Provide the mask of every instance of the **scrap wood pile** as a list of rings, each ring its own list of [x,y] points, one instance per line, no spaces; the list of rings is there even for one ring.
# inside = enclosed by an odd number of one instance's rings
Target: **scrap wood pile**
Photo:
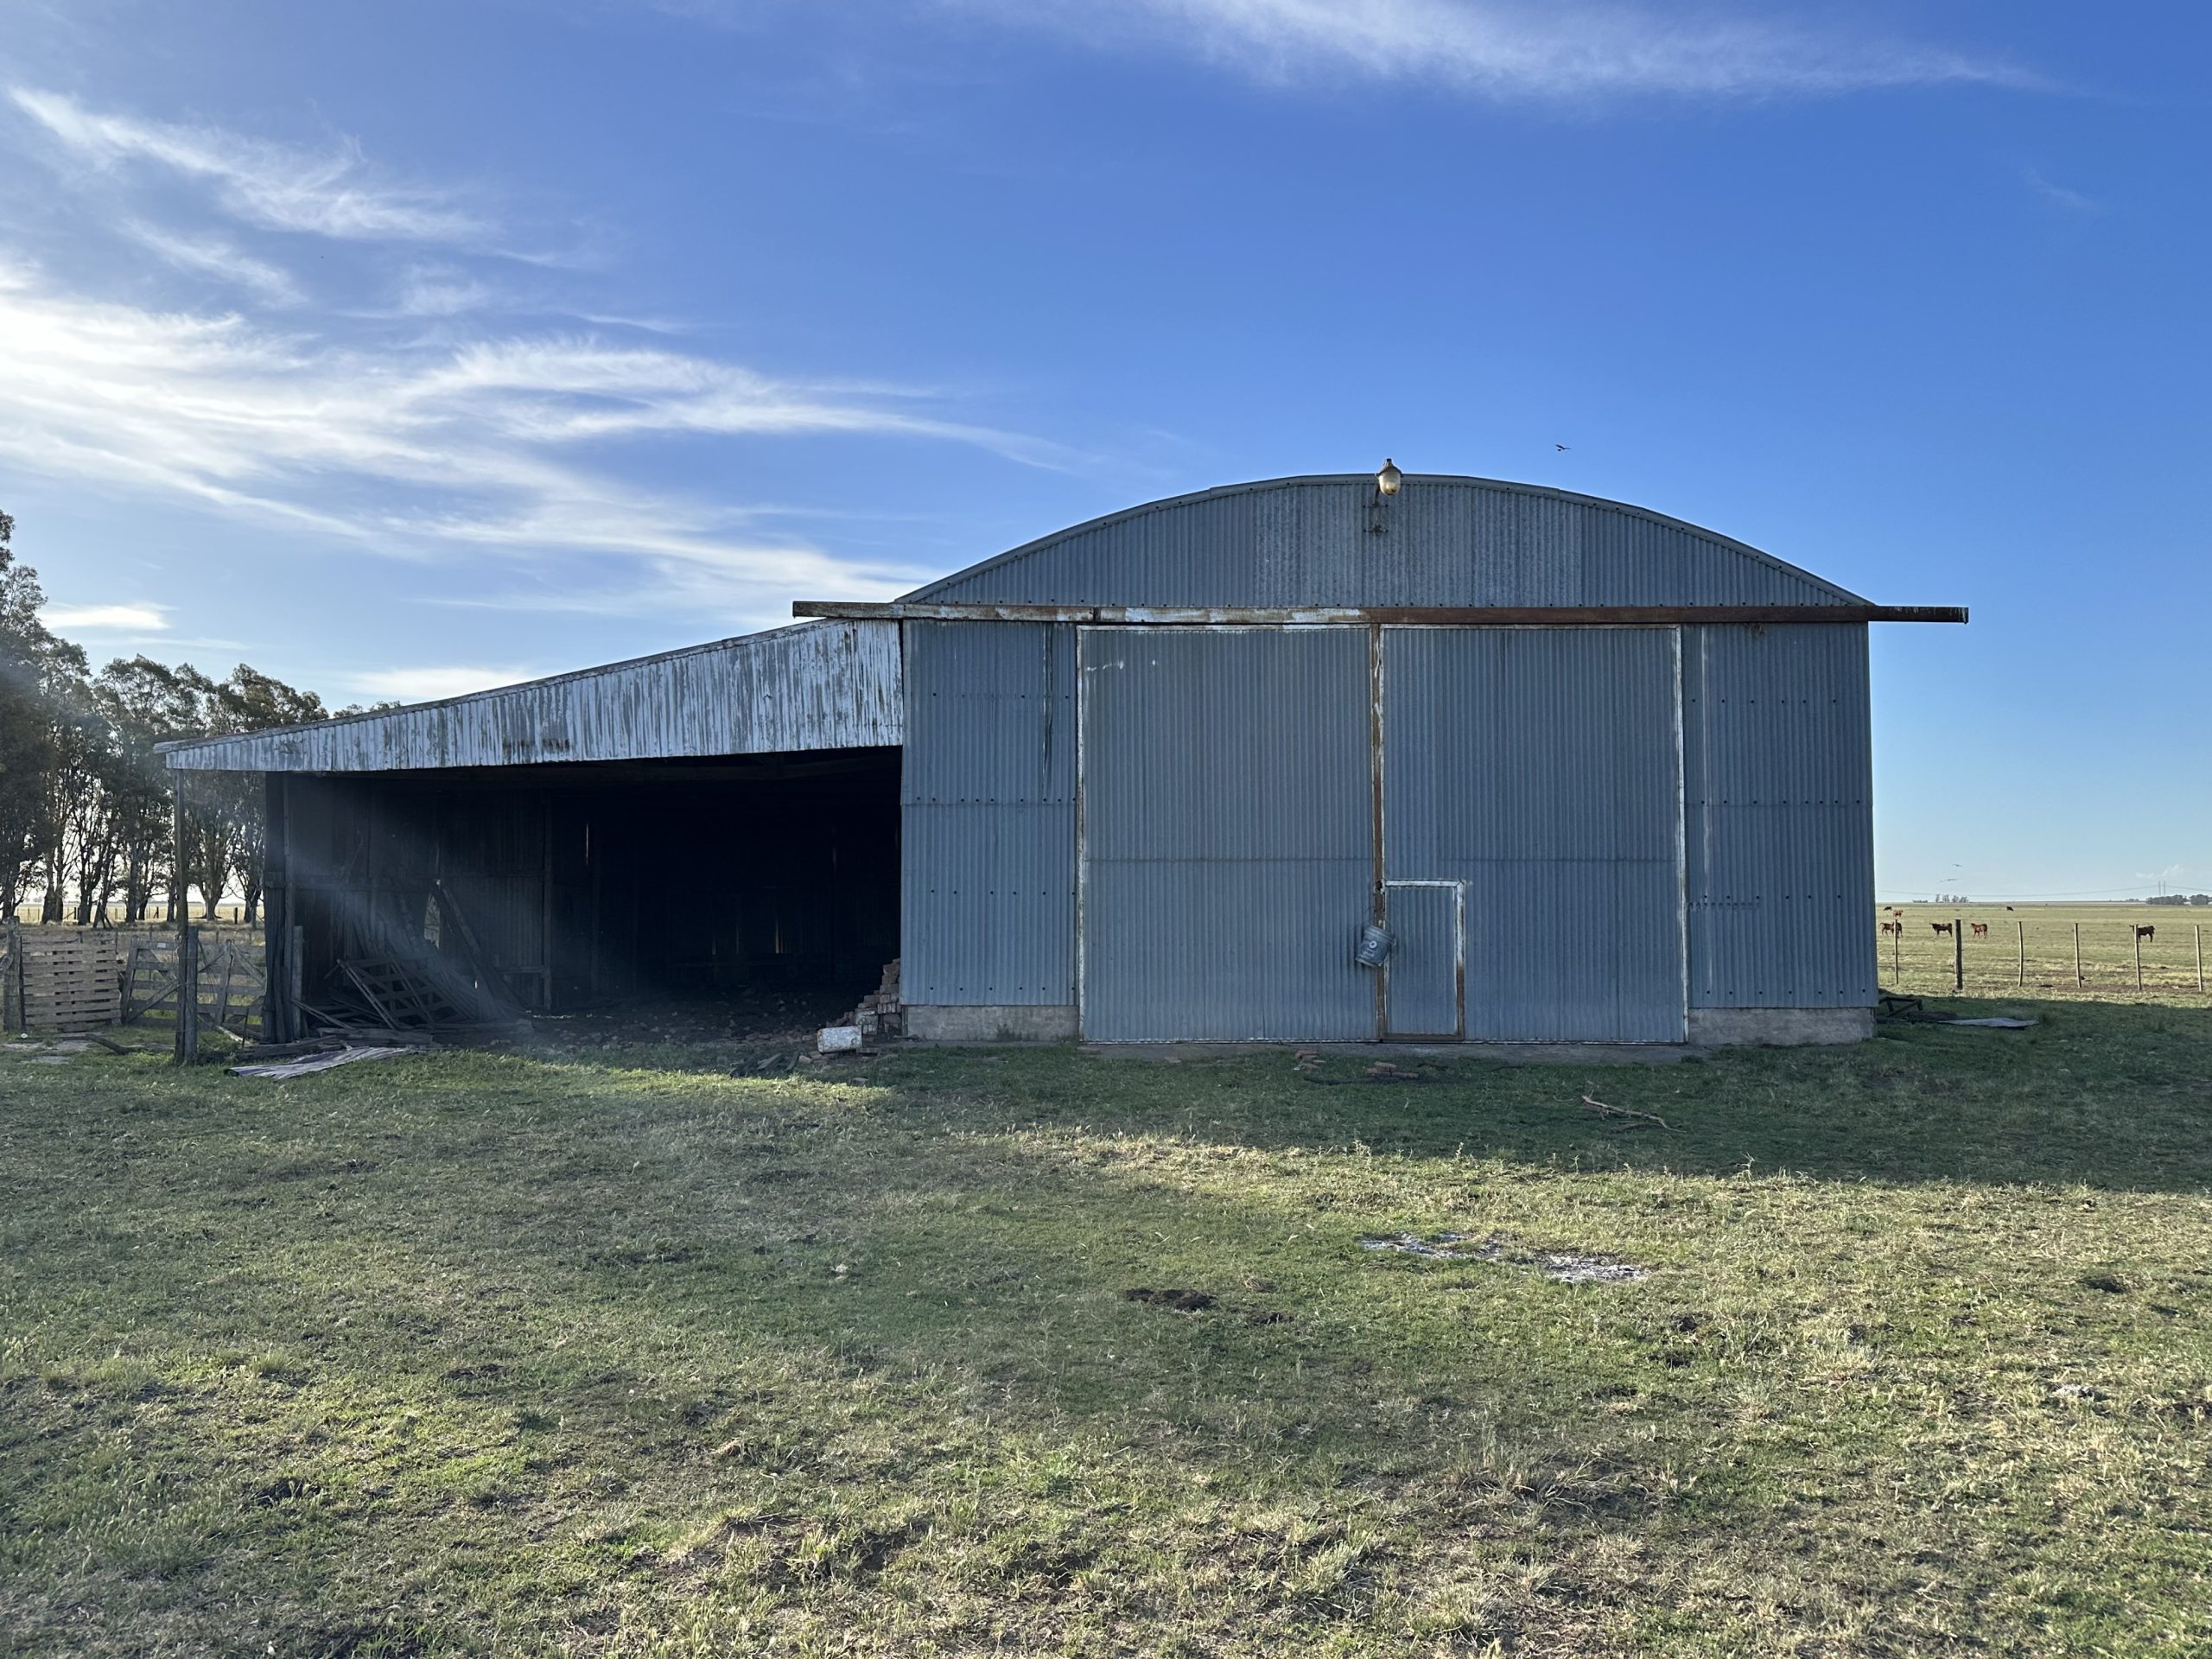
[[[380,1037],[461,1037],[506,1033],[524,1023],[523,1011],[512,997],[457,974],[451,964],[435,956],[372,957],[339,958],[318,1002],[302,1005],[302,1016],[317,1031],[366,1040]]]
[[[385,938],[376,947],[337,960],[316,1004],[302,1006],[302,1014],[318,1031],[361,1042],[418,1039],[429,1033],[454,1038],[508,1034],[524,1023],[524,1010],[513,995],[499,964],[482,946],[448,887],[440,880],[431,889],[450,937],[434,946],[421,939]]]

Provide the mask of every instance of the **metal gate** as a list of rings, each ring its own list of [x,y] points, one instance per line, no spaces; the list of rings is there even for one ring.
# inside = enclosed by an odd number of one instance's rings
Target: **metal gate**
[[[1375,980],[1352,962],[1352,940],[1374,908],[1373,729],[1369,631],[1363,629],[1084,629],[1080,644],[1079,988],[1084,1033],[1093,1040],[1370,1040],[1377,1032]]]

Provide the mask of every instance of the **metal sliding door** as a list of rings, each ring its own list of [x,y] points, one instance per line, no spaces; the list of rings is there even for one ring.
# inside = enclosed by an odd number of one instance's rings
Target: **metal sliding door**
[[[1084,1034],[1094,1040],[1371,1039],[1377,1029],[1375,979],[1352,961],[1352,941],[1374,906],[1373,702],[1367,629],[1111,628],[1084,630],[1080,647],[1080,993]]]
[[[1581,628],[1451,629],[1384,629],[1384,861],[1394,915],[1403,880],[1421,880],[1465,884],[1464,1033],[1474,1041],[1681,1041],[1686,1026],[1677,633],[1671,629]],[[1425,970],[1393,952],[1391,1028],[1398,1031],[1397,977],[1409,970],[1438,982],[1433,939]],[[1408,943],[1416,959],[1434,931],[1432,918]]]

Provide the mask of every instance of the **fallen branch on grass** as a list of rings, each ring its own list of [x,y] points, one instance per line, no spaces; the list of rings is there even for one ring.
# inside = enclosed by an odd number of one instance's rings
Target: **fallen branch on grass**
[[[1671,1125],[1655,1114],[1611,1105],[1586,1095],[1580,1098],[1584,1107],[1605,1116],[1650,1123],[1672,1133]]]

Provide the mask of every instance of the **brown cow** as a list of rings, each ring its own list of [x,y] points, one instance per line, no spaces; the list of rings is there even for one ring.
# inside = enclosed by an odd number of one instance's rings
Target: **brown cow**
[[[1934,933],[1939,936],[1950,935],[1954,931],[1953,924],[1949,923],[1936,922],[1930,925]]]
[[[2139,925],[2134,927],[2134,935],[2137,939],[2155,940],[2155,925]]]
[[[1885,921],[1880,924],[1880,931],[1884,935],[1901,934],[1903,931],[1902,923],[1897,921]]]
[[[1969,925],[1974,937],[1986,937],[1989,931],[1988,924],[1977,922]]]

